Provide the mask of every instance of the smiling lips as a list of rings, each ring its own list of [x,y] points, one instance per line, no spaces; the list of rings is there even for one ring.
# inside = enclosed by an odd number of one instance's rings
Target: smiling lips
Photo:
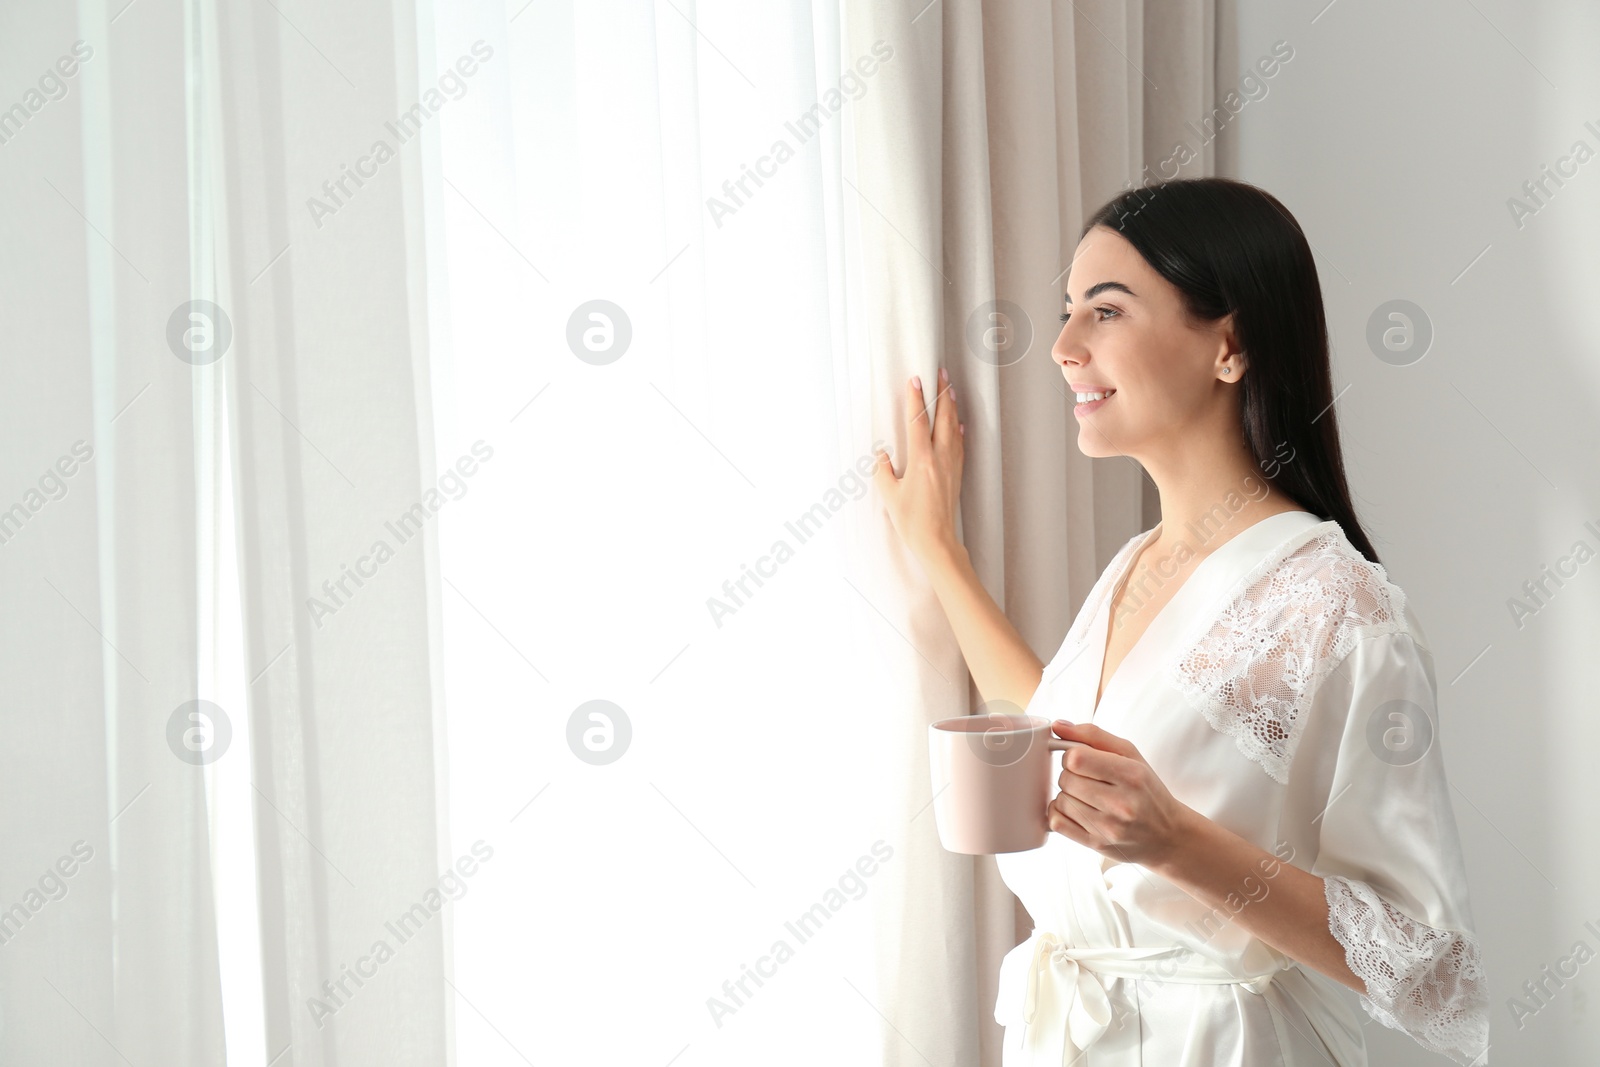
[[[1069,383],[1075,394],[1076,403],[1074,409],[1075,415],[1082,415],[1090,413],[1096,410],[1114,395],[1115,390],[1097,388],[1085,383]]]

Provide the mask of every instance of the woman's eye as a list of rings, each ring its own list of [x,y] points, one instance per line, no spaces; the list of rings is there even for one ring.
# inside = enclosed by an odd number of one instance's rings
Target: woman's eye
[[[1094,308],[1094,311],[1111,314],[1120,314],[1120,310],[1107,306]],[[1071,312],[1064,312],[1059,316],[1061,322],[1065,323],[1070,319]],[[1106,321],[1102,319],[1099,321]]]

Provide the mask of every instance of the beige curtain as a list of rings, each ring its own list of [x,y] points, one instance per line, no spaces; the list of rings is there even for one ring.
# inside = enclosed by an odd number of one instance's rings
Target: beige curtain
[[[940,363],[949,369],[968,431],[961,519],[965,543],[985,584],[1043,660],[1055,651],[1093,581],[1119,544],[1158,519],[1141,469],[1130,459],[1089,460],[1078,453],[1066,385],[1050,356],[1068,268],[1085,216],[1133,184],[1213,173],[1206,122],[1214,93],[1214,5],[1208,0],[1150,6],[1129,0],[973,5],[907,0],[865,0],[847,6],[845,56],[859,56],[881,39],[895,56],[853,108],[856,190],[870,344],[872,437],[893,441],[897,462],[905,447],[904,382],[915,372],[932,399]],[[945,854],[932,826],[926,759],[908,759],[902,801],[911,827],[902,862],[885,869],[899,881],[879,935],[886,1064],[1000,1064],[1000,1031],[993,1010],[999,958],[1025,936],[1032,922],[1000,879],[993,859]],[[973,711],[978,703],[938,604],[885,525],[876,532],[883,570],[903,577],[902,594],[879,604],[921,657],[921,685],[884,713],[896,719],[915,754],[930,721]]]

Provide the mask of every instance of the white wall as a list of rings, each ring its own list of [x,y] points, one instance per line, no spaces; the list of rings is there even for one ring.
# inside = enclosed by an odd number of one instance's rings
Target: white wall
[[[1240,72],[1285,39],[1296,54],[1219,137],[1219,171],[1269,189],[1297,216],[1315,248],[1332,330],[1338,411],[1357,508],[1393,578],[1411,596],[1431,640],[1438,670],[1441,727],[1491,986],[1491,1064],[1586,1064],[1600,1063],[1600,855],[1600,775],[1597,771],[1600,650],[1600,344],[1592,323],[1600,281],[1600,66],[1600,11],[1592,4],[1482,0],[1385,5],[1365,0],[1293,4],[1222,0],[1220,72]],[[1419,362],[1397,367],[1377,359],[1364,336],[1373,309],[1396,297],[1416,302],[1433,323],[1433,346]],[[1518,228],[1506,203],[1582,140],[1595,155]],[[1580,542],[1596,553],[1519,628],[1507,602]],[[1595,954],[1520,1027],[1508,1004],[1527,981],[1563,964],[1581,941]],[[1366,1028],[1374,1065],[1444,1063],[1374,1022]]]

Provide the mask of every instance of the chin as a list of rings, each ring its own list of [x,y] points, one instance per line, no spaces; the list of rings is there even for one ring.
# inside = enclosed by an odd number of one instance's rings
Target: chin
[[[1081,453],[1089,458],[1107,458],[1119,456],[1124,454],[1111,445],[1104,435],[1088,425],[1080,425],[1078,436],[1078,446]]]

